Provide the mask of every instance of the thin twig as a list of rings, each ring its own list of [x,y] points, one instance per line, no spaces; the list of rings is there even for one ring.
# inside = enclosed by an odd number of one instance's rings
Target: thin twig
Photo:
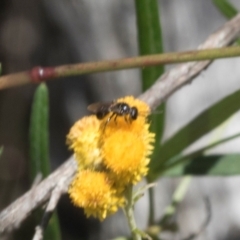
[[[41,227],[42,226],[37,225],[39,226],[36,226],[35,230],[35,234],[34,235],[33,240],[42,240],[43,238],[43,231]]]
[[[210,222],[212,213],[210,200],[208,199],[210,198],[206,197],[204,203],[205,201],[205,206],[207,215],[204,221],[201,225],[198,231],[194,233],[190,234],[191,235],[181,240],[192,240],[196,238],[204,231],[205,231]]]
[[[37,186],[30,190],[14,202],[0,213],[0,232],[8,231],[19,226],[24,219],[35,209],[49,199],[51,193],[60,181],[62,181],[63,189],[67,188],[77,168],[74,159],[70,159],[61,166]],[[211,63],[209,61],[205,61],[203,62],[183,64],[167,72],[148,90],[139,97],[148,104],[153,109],[164,101],[168,97],[179,88],[189,82]],[[199,48],[203,49],[220,47],[228,45],[234,41],[238,36],[240,32],[240,15],[238,15],[227,23],[217,32],[209,37],[205,43]]]
[[[16,73],[11,74],[0,77],[0,89],[11,88],[20,85],[32,83],[37,83],[63,77],[79,75],[102,72],[136,68],[141,68],[150,66],[163,65],[193,61],[211,60],[223,58],[236,57],[240,56],[240,46],[235,46],[218,49],[220,48],[215,48],[204,50],[196,50],[184,52],[179,52],[167,53],[134,57],[116,60],[93,62],[77,64],[64,65],[56,67],[43,67],[39,66],[27,71]]]
[[[136,57],[107,61],[92,62],[88,63],[66,65],[55,67],[40,67],[42,66],[35,67],[29,71],[20,72],[7,75],[0,77],[0,89],[3,89],[30,83],[37,83],[62,77],[109,71],[114,71],[118,70],[151,66],[174,63],[187,62],[192,61],[211,60],[218,58],[235,57],[240,55],[240,48],[238,47],[225,48],[219,49],[221,47],[228,45],[236,39],[239,33],[240,15],[237,15],[234,19],[230,21],[218,32],[210,37],[208,41],[204,43],[204,45],[200,47],[201,51],[194,51],[175,53],[168,53]],[[189,66],[185,66],[182,70],[187,76],[189,71],[193,72],[192,78],[194,75],[194,67],[203,69],[210,63],[207,61],[198,65],[196,64],[190,64]],[[179,83],[181,86],[181,81]],[[177,72],[181,69],[178,69]],[[183,77],[182,81],[184,81]]]
[[[62,194],[63,194],[67,191],[66,186],[66,185],[61,179],[61,183],[58,183],[58,184],[53,190],[49,201],[44,213],[41,223],[41,225],[37,226],[35,232],[33,239],[34,240],[41,240],[43,239],[44,231],[45,230],[52,215],[55,209]]]
[[[175,213],[178,206],[183,200],[186,194],[192,179],[192,177],[188,175],[186,176],[184,176],[176,189],[172,198],[172,202],[168,205],[164,212],[164,215],[160,221],[160,225],[164,225],[165,223],[169,221],[169,220]]]

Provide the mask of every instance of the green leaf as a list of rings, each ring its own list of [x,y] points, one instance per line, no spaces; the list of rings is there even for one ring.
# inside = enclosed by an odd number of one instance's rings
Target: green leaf
[[[1,146],[0,149],[0,157],[2,155],[3,151],[3,146]]]
[[[226,176],[239,175],[240,173],[240,154],[233,154],[229,155],[221,155],[205,156],[201,156],[197,157],[191,161],[190,160],[192,159],[187,160],[182,164],[176,166],[163,173],[162,177],[163,176],[173,177],[182,176],[186,174],[197,175],[205,175],[216,176]]]
[[[43,177],[49,176],[50,170],[49,145],[48,123],[49,125],[49,103],[48,90],[46,85],[43,82],[37,89],[34,96],[32,107],[30,123],[30,173],[32,181],[33,181],[38,173],[41,173]],[[48,240],[57,239],[61,239],[60,229],[56,211],[52,216],[47,227],[44,235],[44,239],[50,239]],[[40,221],[39,218],[43,213],[42,209],[41,211],[36,211],[36,217],[38,222]]]
[[[57,240],[61,239],[61,233],[60,229],[59,220],[56,212],[54,212],[50,219],[44,235],[44,240]]]
[[[159,14],[158,9],[158,0],[135,0],[136,15],[138,35],[139,54],[142,55],[162,53],[163,51],[163,46],[161,28]],[[160,143],[162,138],[164,126],[165,111],[165,104],[163,104],[155,110],[163,113],[164,114],[154,115],[150,116],[150,123],[151,121],[150,131],[156,134],[155,140],[156,139],[153,153],[151,159],[151,161],[159,159],[159,155]],[[164,70],[164,66],[162,64],[161,66],[149,67],[144,68],[141,70],[142,80],[142,90],[145,91],[163,74]],[[154,213],[153,204],[151,196],[154,190],[150,190],[150,194],[149,215],[149,223],[151,224],[154,220]]]
[[[189,159],[189,158],[193,159],[197,157],[202,156],[206,154],[207,150],[211,149],[221,144],[229,141],[236,138],[240,137],[240,133],[236,133],[236,134],[230,136],[222,139],[220,139],[208,145],[190,153],[186,155],[180,154],[176,156],[173,157],[173,158],[166,162],[164,167],[163,170],[164,171],[169,168],[184,161],[186,160],[184,159]]]
[[[45,178],[50,172],[49,149],[48,121],[49,116],[48,115],[49,108],[48,97],[48,92],[47,88],[45,84],[41,84],[37,89],[33,100],[31,116],[30,125],[30,162],[31,176],[33,181],[38,173],[41,173]]]
[[[176,134],[164,143],[161,149],[161,155],[159,159],[155,161],[150,162],[150,178],[154,179],[164,170],[164,166],[167,162],[172,160],[175,156],[180,155],[182,151],[201,137],[209,132],[215,128],[232,115],[239,110],[240,94],[240,89],[234,93],[226,97],[208,109],[203,112],[188,124],[177,132]]]
[[[229,163],[223,161],[228,161],[231,158],[225,158],[220,161],[219,158],[222,158],[222,155],[212,156],[206,156],[207,150],[211,149],[218,145],[240,137],[240,133],[237,133],[231,136],[221,139],[211,144],[197,150],[186,155],[180,154],[176,156],[167,162],[163,168],[163,175],[168,176],[174,175],[177,176],[178,174],[182,174],[201,175],[205,174],[206,175],[231,175],[236,173],[232,172],[233,168],[224,167]],[[240,157],[238,161],[234,161],[235,166],[237,170],[240,163]],[[218,160],[220,163],[220,165],[218,164]],[[240,154],[234,154],[239,155]]]
[[[237,15],[238,12],[236,8],[230,3],[228,2],[230,1],[224,0],[213,0],[213,2],[215,5],[223,15],[229,19],[230,19],[236,15]]]
[[[231,19],[232,18],[238,14],[238,10],[230,3],[228,2],[230,1],[224,0],[213,0],[213,2],[218,9],[227,19]],[[238,39],[237,38],[236,42],[239,46],[240,42],[240,39]]]
[[[136,14],[137,21],[138,39],[139,51],[140,55],[155,54],[164,52],[163,51],[162,36],[160,22],[159,13],[158,8],[159,10],[158,1],[156,0],[135,0]],[[154,148],[154,152],[152,158],[158,159],[160,143],[162,137],[164,125],[164,113],[165,106],[164,104],[155,110],[163,113],[163,114],[156,115],[152,115],[150,118],[151,126],[150,131],[156,133],[156,143]],[[142,76],[142,87],[143,91],[147,90],[164,72],[164,66],[156,66],[154,67],[146,67],[141,70]]]
[[[136,11],[137,23],[138,35],[138,39],[139,51],[140,55],[144,55],[162,53],[163,51],[162,38],[159,15],[158,10],[158,1],[154,0],[135,0]],[[164,71],[164,66],[156,66],[154,67],[149,67],[142,69],[142,77],[143,91],[149,88]]]

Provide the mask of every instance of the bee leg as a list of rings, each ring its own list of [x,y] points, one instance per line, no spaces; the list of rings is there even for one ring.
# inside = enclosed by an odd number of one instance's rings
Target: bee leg
[[[129,114],[128,122],[131,124],[132,123],[132,119]]]
[[[117,121],[116,120],[118,116],[116,113],[112,113],[115,115],[114,120],[114,121],[117,126]]]
[[[114,113],[113,112],[107,120],[106,123],[107,125],[115,115],[114,121],[115,120],[116,120],[117,115]]]
[[[114,113],[110,115],[110,116],[106,121],[104,125],[103,131],[105,131],[105,129],[107,125],[111,120],[114,114]]]
[[[129,120],[125,114],[124,117],[124,118],[127,123],[129,123]]]

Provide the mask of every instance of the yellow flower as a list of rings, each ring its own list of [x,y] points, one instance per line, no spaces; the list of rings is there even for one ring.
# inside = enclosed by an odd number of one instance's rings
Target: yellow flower
[[[100,123],[96,116],[92,115],[93,116],[88,116],[83,118],[76,122],[70,130],[69,134],[67,136],[67,143],[70,149],[74,151],[75,158],[77,161],[80,169],[93,168],[97,168],[101,164],[102,160],[101,151],[99,148],[98,144],[100,136],[100,130],[99,132]]]
[[[124,187],[128,184],[135,184],[140,181],[142,177],[146,175],[148,171],[149,156],[151,153],[153,148],[151,144],[154,142],[154,134],[149,132],[149,125],[146,120],[146,118],[150,111],[149,106],[141,101],[132,97],[127,97],[116,100],[118,102],[125,102],[131,107],[135,106],[138,110],[138,114],[137,119],[130,122],[126,121],[123,116],[117,116],[116,121],[112,120],[104,127],[101,140],[101,148],[104,164],[110,172],[115,181],[115,185]],[[106,119],[104,119],[101,126],[102,128],[105,123]]]
[[[154,140],[154,134],[148,132],[149,125],[145,124],[141,132],[131,132],[121,129],[117,129],[107,136],[104,140],[102,147],[102,154],[104,158],[104,163],[111,172],[115,179],[116,185],[121,186],[125,186],[128,184],[135,184],[141,180],[141,178],[147,174],[148,170],[147,166],[149,162],[149,156],[153,148],[151,144]]]
[[[84,208],[84,212],[88,217],[92,215],[93,216],[99,218],[101,221],[111,214],[117,211],[118,208],[124,204],[124,198],[116,195],[116,190],[112,186],[112,182],[108,178],[107,174],[104,172],[100,172],[85,170],[78,173],[72,183],[69,189],[69,194],[72,201],[75,205]]]
[[[124,205],[124,189],[130,185],[135,184],[140,181],[142,177],[146,175],[148,171],[149,156],[152,152],[153,148],[152,144],[154,141],[155,134],[149,132],[149,125],[147,121],[147,117],[150,112],[149,106],[143,102],[131,96],[118,99],[115,103],[126,103],[131,108],[135,107],[138,111],[136,115],[136,119],[132,119],[129,114],[125,116],[116,115],[108,121],[109,117],[114,113],[110,111],[102,120],[97,119],[95,115],[85,117],[74,124],[67,137],[67,142],[69,146],[74,152],[75,157],[78,163],[78,172],[69,189],[69,195],[75,205],[82,207],[87,215],[97,217],[102,220],[112,213],[116,212],[119,207]]]

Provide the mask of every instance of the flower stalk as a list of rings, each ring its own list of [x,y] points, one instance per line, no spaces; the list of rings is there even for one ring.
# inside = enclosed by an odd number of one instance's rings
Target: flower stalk
[[[137,228],[136,222],[134,216],[134,212],[133,208],[134,204],[133,199],[133,187],[131,184],[130,187],[129,185],[125,191],[125,193],[126,203],[123,209],[131,232],[132,236],[134,240],[141,240],[141,236],[140,233]]]

